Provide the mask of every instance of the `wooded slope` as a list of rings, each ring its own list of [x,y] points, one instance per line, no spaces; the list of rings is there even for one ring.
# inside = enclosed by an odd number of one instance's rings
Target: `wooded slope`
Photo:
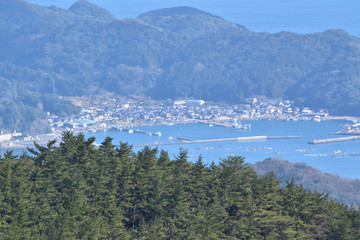
[[[225,101],[229,103],[240,103],[247,97],[262,95],[270,97],[284,97],[313,108],[328,108],[332,114],[360,115],[358,100],[360,96],[360,80],[359,76],[360,62],[360,39],[340,30],[330,30],[320,33],[306,35],[283,32],[273,34],[251,32],[244,27],[208,13],[188,7],[182,7],[157,10],[142,14],[134,19],[117,19],[109,12],[84,0],[78,1],[67,10],[55,7],[44,7],[28,3],[24,0],[0,0],[0,82],[2,86],[0,93],[0,128],[11,128],[19,130],[29,129],[33,121],[48,111],[63,115],[68,115],[77,111],[66,102],[56,100],[59,95],[74,96],[97,94],[108,91],[123,95],[146,95],[156,99],[195,98],[214,101]],[[55,104],[45,104],[50,97]],[[31,111],[34,117],[27,117]]]

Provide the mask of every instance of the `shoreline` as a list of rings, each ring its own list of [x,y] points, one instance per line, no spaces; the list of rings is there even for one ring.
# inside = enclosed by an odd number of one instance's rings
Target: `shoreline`
[[[95,133],[99,131],[108,131],[112,129],[117,129],[126,128],[131,129],[136,127],[159,126],[169,125],[190,124],[203,124],[216,126],[223,127],[236,127],[228,123],[228,121],[219,121],[197,120],[189,120],[187,121],[175,121],[167,123],[150,123],[142,122],[128,123],[130,122],[112,123],[105,126],[107,127],[94,126],[90,128],[78,129],[69,130],[75,134],[91,132]],[[51,140],[57,139],[57,143],[60,143],[62,133],[68,130],[66,129],[59,129],[52,133],[34,136],[29,140],[17,141],[19,140],[11,141],[5,141],[0,143],[0,151],[13,150],[26,150],[27,147],[34,148],[34,142],[42,146],[47,144]],[[338,116],[328,116],[322,118],[322,121],[348,121],[354,123],[360,122],[360,117]],[[256,121],[260,120],[279,121],[293,121],[290,119],[282,119],[260,118],[254,119],[238,119],[241,121]],[[310,120],[303,120],[306,121],[312,121]]]

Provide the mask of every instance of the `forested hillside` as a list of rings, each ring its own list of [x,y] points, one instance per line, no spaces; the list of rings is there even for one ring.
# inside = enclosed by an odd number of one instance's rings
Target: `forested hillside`
[[[274,172],[275,177],[281,181],[281,186],[286,186],[286,182],[290,181],[294,179],[296,185],[303,185],[307,189],[312,191],[316,190],[320,192],[329,193],[329,196],[337,201],[344,203],[350,206],[360,207],[360,180],[346,179],[333,174],[323,173],[319,170],[306,165],[305,163],[293,163],[279,159],[268,159],[251,165],[251,166],[259,176],[263,176],[268,172]]]
[[[0,239],[7,239],[335,239],[360,239],[360,211],[331,200],[326,194],[308,191],[291,181],[282,189],[273,173],[259,178],[252,168],[244,166],[243,157],[231,156],[220,161],[219,165],[213,164],[205,166],[200,157],[196,163],[192,164],[187,161],[187,153],[182,149],[174,159],[170,160],[167,152],[146,147],[138,152],[133,152],[131,146],[121,142],[119,148],[115,148],[110,137],[106,138],[97,150],[94,146],[94,138],[85,139],[81,134],[76,136],[67,131],[63,135],[61,144],[56,148],[55,142],[49,142],[46,147],[35,145],[35,149],[29,149],[33,155],[14,156],[13,152],[7,152],[0,160]]]
[[[332,114],[360,115],[358,100],[360,96],[360,80],[359,76],[360,62],[360,39],[352,36],[341,30],[330,30],[320,33],[303,35],[286,32],[272,34],[251,32],[244,27],[227,21],[219,17],[192,8],[184,7],[157,10],[142,14],[134,19],[117,19],[109,12],[84,0],[78,1],[67,10],[52,6],[47,7],[31,4],[24,0],[0,0],[0,82],[2,86],[0,98],[0,128],[7,129],[28,130],[34,120],[40,117],[47,111],[69,115],[77,111],[67,101],[60,101],[55,105],[46,105],[46,101],[39,95],[46,94],[54,99],[60,96],[86,96],[103,93],[107,91],[122,95],[145,95],[156,99],[195,98],[232,103],[242,102],[244,98],[259,95],[270,97],[284,97],[313,108],[328,108]]]

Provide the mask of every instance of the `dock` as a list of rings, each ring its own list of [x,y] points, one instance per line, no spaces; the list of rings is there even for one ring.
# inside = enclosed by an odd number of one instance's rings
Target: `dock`
[[[325,139],[319,140],[315,140],[314,138],[314,140],[307,143],[315,145],[318,144],[323,144],[330,143],[341,142],[357,140],[360,140],[360,136],[352,136],[350,137],[334,138]]]
[[[249,137],[245,137],[227,138],[216,139],[196,140],[186,141],[186,140],[178,142],[157,142],[149,144],[146,144],[134,145],[134,147],[156,146],[173,145],[191,144],[204,143],[223,142],[236,141],[241,142],[262,141],[268,140],[283,139],[299,139],[303,137],[301,136],[253,136]]]

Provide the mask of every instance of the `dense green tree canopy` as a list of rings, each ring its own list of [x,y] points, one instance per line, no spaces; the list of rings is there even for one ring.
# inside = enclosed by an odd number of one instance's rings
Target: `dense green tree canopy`
[[[35,149],[29,149],[31,156],[25,153],[18,157],[11,151],[6,152],[0,160],[0,239],[7,239],[360,239],[360,211],[331,200],[325,193],[310,192],[291,181],[282,189],[273,173],[268,173],[262,177],[258,177],[252,168],[244,165],[244,157],[230,156],[220,161],[219,165],[212,164],[208,166],[203,163],[201,155],[196,163],[187,162],[187,151],[181,150],[172,161],[164,150],[159,153],[158,149],[146,147],[135,153],[130,144],[122,143],[116,148],[110,137],[106,138],[98,149],[94,147],[94,138],[85,139],[83,135],[75,135],[65,132],[59,145],[54,141],[49,142],[46,147],[35,144]]]

